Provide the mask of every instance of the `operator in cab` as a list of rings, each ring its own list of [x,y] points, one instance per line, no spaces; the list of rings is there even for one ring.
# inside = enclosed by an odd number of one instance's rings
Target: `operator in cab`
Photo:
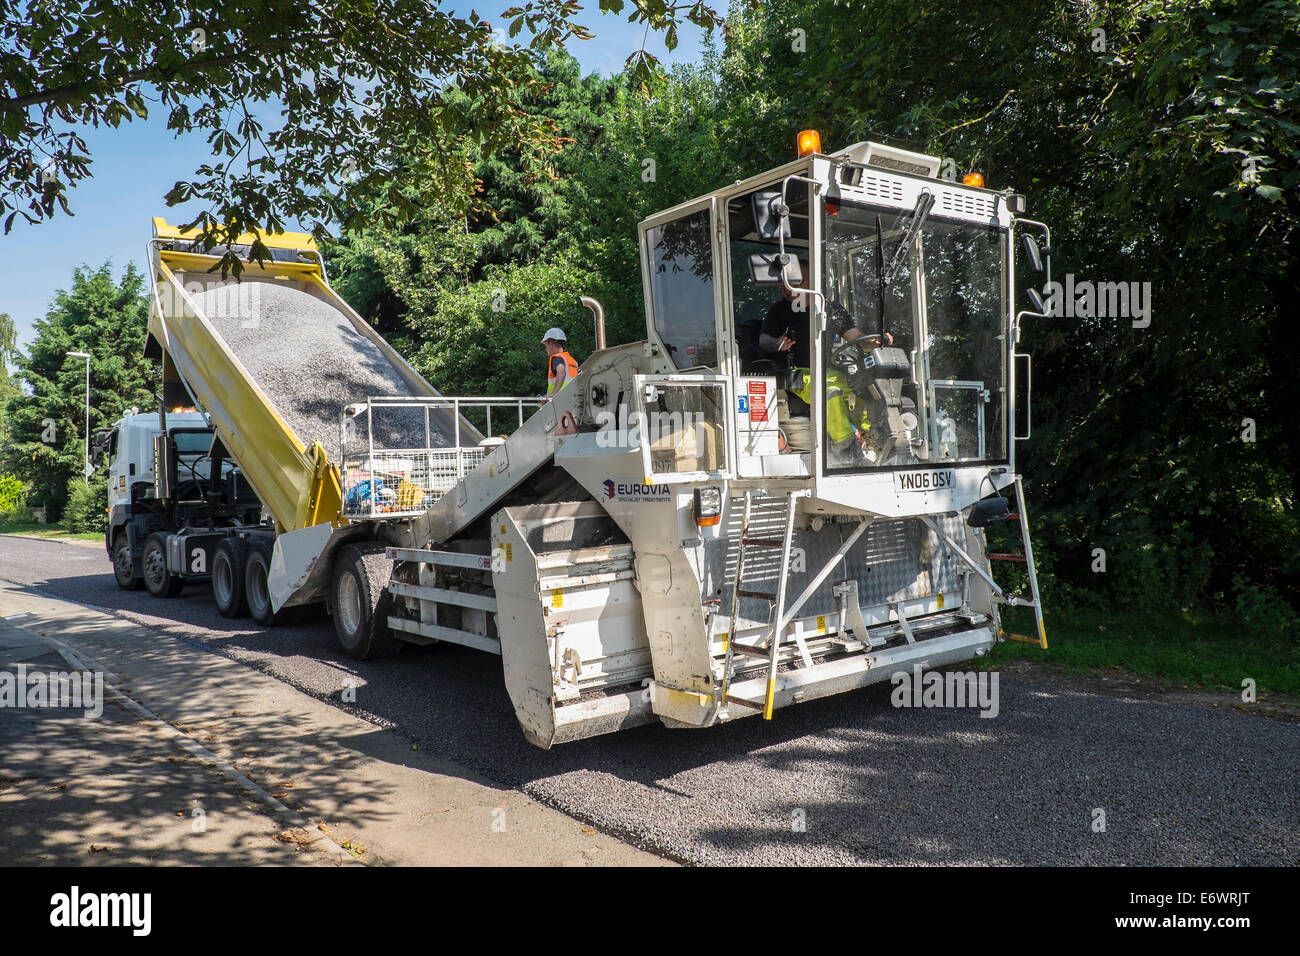
[[[775,355],[785,353],[789,359],[791,375],[788,392],[806,405],[810,404],[812,389],[811,356],[812,325],[807,296],[788,291],[782,286],[783,297],[769,309],[763,321],[759,338],[759,347],[763,352]],[[841,370],[828,364],[826,371],[826,425],[830,443],[829,455],[833,463],[841,465],[869,464],[865,455],[866,433],[870,428],[865,405],[851,389],[847,378]],[[857,328],[848,310],[836,300],[826,300],[827,331],[847,342],[859,342],[862,348],[869,351],[881,346],[881,338],[867,335]],[[892,345],[894,336],[886,331],[884,345]],[[807,265],[800,259],[800,275],[806,275]]]
[[[578,364],[567,350],[567,339],[564,332],[559,328],[550,328],[541,340],[548,357],[548,382],[546,395],[549,399],[577,376]]]

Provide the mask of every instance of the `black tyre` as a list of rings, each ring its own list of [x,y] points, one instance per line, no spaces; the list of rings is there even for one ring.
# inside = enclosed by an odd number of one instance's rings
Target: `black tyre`
[[[392,596],[386,589],[393,565],[384,556],[384,546],[378,543],[345,546],[335,559],[330,596],[330,607],[338,640],[345,652],[355,659],[366,659],[388,655],[400,649],[400,644],[386,623],[392,606]]]
[[[244,617],[248,612],[245,585],[245,568],[250,547],[242,538],[232,537],[222,541],[215,550],[212,566],[212,582],[213,600],[220,614],[228,618]]]
[[[137,590],[145,586],[143,579],[135,573],[134,560],[127,531],[124,527],[118,531],[113,540],[113,551],[112,555],[115,579],[119,587],[124,590]]]
[[[268,627],[283,623],[291,616],[287,611],[278,615],[273,609],[267,581],[273,546],[272,542],[264,538],[255,538],[250,543],[244,567],[244,594],[249,615],[260,624]]]
[[[164,532],[155,532],[146,539],[142,557],[144,585],[152,596],[160,598],[169,598],[177,596],[184,587],[184,579],[179,575],[169,571],[166,562],[166,543],[168,535]]]

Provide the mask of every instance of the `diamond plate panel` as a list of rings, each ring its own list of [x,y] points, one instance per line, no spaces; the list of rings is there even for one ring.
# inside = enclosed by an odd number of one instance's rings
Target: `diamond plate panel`
[[[801,610],[800,616],[836,613],[837,605],[831,589],[836,582],[847,579],[857,580],[861,605],[866,608],[960,589],[963,560],[918,518],[878,519],[841,561]],[[857,523],[828,523],[819,531],[795,531],[787,600],[795,599],[853,531]],[[736,566],[740,524],[743,517],[743,501],[735,498],[729,502],[726,537],[707,541],[705,594],[721,599],[720,615],[729,616],[731,592]],[[781,549],[749,545],[746,550],[745,589],[776,593],[779,582]],[[772,498],[756,503],[750,526],[750,537],[780,541],[784,531],[784,499]],[[750,623],[771,622],[773,610],[766,601],[742,597],[739,618]],[[962,519],[958,512],[932,516],[937,524],[954,540],[962,540]]]

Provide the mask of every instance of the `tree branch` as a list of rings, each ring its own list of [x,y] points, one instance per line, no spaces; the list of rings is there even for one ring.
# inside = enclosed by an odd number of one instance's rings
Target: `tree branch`
[[[939,134],[939,137],[943,137],[964,127],[986,120],[1005,104],[1006,100],[1017,91],[1013,88],[1005,93],[1001,99],[995,106],[982,116],[966,121],[948,129]]]
[[[325,33],[296,37],[278,38],[260,47],[206,59],[194,59],[187,61],[188,71],[173,70],[166,77],[156,65],[125,73],[111,85],[113,92],[118,91],[132,84],[144,81],[161,84],[182,73],[202,73],[208,70],[227,66],[249,56],[282,52],[284,47],[294,42],[312,43],[336,40],[336,34]],[[86,93],[83,82],[64,86],[16,97],[0,99],[0,112],[21,112],[32,106],[64,100],[90,99],[110,91]]]

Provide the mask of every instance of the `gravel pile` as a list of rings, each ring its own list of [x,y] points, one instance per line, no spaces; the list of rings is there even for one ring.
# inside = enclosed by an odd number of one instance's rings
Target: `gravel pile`
[[[223,338],[304,445],[319,440],[333,461],[339,461],[340,413],[344,405],[371,397],[416,395],[378,347],[355,330],[346,315],[315,294],[307,283],[245,278],[241,283],[213,281],[200,291],[191,294],[201,311]],[[423,448],[426,442],[423,411],[387,408],[375,421],[375,448]],[[453,444],[452,435],[435,420],[430,426],[433,445]],[[363,429],[357,437],[362,444],[367,440]]]

